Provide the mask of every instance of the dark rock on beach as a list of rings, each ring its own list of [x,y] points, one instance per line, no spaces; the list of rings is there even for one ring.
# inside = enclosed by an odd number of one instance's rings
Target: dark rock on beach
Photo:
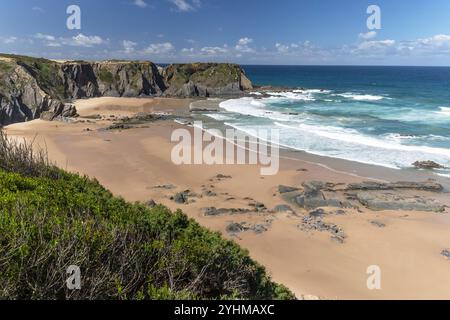
[[[359,202],[368,208],[374,210],[399,210],[414,211],[437,212],[441,212],[445,211],[445,206],[433,199],[429,199],[418,196],[410,197],[412,196],[405,196],[393,193],[385,192],[361,192],[356,195]]]
[[[267,224],[257,224],[251,225],[245,222],[241,223],[237,223],[233,222],[233,223],[229,224],[226,228],[227,233],[234,235],[251,230],[252,231],[257,234],[260,234],[268,231],[269,225]]]
[[[415,161],[417,162],[413,163],[413,166],[419,169],[425,169],[429,170],[438,169],[443,169],[446,167],[433,161]]]
[[[300,190],[298,189],[300,188],[292,187],[288,186],[280,185],[278,188],[279,193],[281,194],[288,193],[292,192]]]
[[[448,259],[450,259],[450,250],[448,249],[444,249],[443,251],[442,249],[441,255],[447,258]]]
[[[252,212],[252,210],[239,208],[240,209],[230,208],[219,208],[219,209],[215,207],[207,207],[209,208],[205,208],[202,210],[205,216],[217,216],[229,214],[231,215],[236,214],[241,214],[248,213]]]
[[[283,204],[281,205],[277,205],[274,209],[273,211],[277,213],[285,212],[290,213],[294,213],[294,210],[288,205]]]
[[[226,231],[231,234],[235,234],[243,232],[248,230],[248,228],[242,223],[231,223],[226,227]]]
[[[369,221],[371,224],[379,228],[383,228],[386,227],[386,223],[385,225],[383,222],[376,220],[373,220]]]
[[[318,217],[322,217],[326,215],[328,213],[324,212],[326,211],[322,209],[319,209],[312,211],[308,214],[311,216],[316,218]]]
[[[326,232],[330,233],[333,240],[343,243],[347,237],[343,229],[336,225],[331,223],[324,222],[323,219],[311,216],[307,216],[302,219],[302,223],[298,226],[301,230],[306,231],[313,231]]]
[[[295,198],[295,202],[297,205],[306,209],[314,209],[320,207],[334,207],[343,208],[349,205],[337,199],[327,199],[321,190],[331,188],[332,184],[320,181],[310,181],[303,183],[304,192]]]
[[[192,197],[197,197],[197,195],[189,190],[185,190],[185,191],[177,193],[172,197],[170,199],[175,202],[181,204],[186,204],[189,202],[189,198]]]
[[[152,187],[155,189],[160,189],[171,190],[176,188],[177,187],[171,184],[166,184],[164,185],[159,185]]]
[[[146,203],[146,207],[147,206],[151,208],[153,208],[157,206],[157,204],[154,200],[150,200]]]
[[[424,182],[406,182],[384,183],[369,181],[360,183],[350,184],[347,186],[346,190],[353,190],[376,191],[384,190],[405,189],[420,190],[424,191],[439,192],[443,190],[443,186],[440,184],[432,180],[429,180]]]

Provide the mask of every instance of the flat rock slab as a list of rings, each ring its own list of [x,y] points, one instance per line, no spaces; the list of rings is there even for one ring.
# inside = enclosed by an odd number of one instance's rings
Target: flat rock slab
[[[444,212],[446,206],[435,200],[417,196],[415,197],[410,197],[392,193],[384,192],[386,193],[376,192],[359,192],[356,196],[359,202],[368,208],[374,210],[395,210],[414,211],[437,212]]]
[[[435,181],[429,180],[424,182],[406,182],[384,183],[376,182],[372,181],[368,181],[360,183],[349,184],[346,189],[355,191],[359,190],[374,191],[388,190],[401,189],[406,189],[427,191],[434,192],[439,192],[443,190],[443,186]]]
[[[244,214],[254,212],[254,211],[247,209],[240,208],[236,209],[237,208],[221,208],[209,207],[207,208],[203,208],[202,210],[204,215],[207,216],[218,216],[225,215]]]

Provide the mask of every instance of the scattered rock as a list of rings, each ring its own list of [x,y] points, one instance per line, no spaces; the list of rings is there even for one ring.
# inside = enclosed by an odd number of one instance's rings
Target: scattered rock
[[[281,194],[288,193],[292,192],[297,191],[300,189],[298,188],[288,186],[280,185],[278,188],[279,193]]]
[[[231,234],[235,234],[243,232],[248,230],[248,228],[242,223],[235,223],[233,222],[226,227],[226,231]]]
[[[298,226],[301,230],[308,231],[312,231],[327,232],[332,235],[332,240],[337,241],[343,243],[347,237],[342,228],[334,224],[324,222],[321,218],[317,218],[312,216],[307,216],[303,218],[302,223]]]
[[[280,213],[281,212],[295,213],[294,212],[294,211],[289,205],[281,204],[283,205],[278,205],[274,208],[274,212]]]
[[[160,113],[138,113],[132,117],[126,117],[122,118],[119,122],[115,123],[102,130],[110,131],[113,130],[126,130],[134,128],[141,128],[146,127],[142,125],[161,120],[173,119],[173,116],[171,115]]]
[[[249,224],[245,222],[241,223],[237,223],[233,222],[234,223],[229,224],[226,228],[227,233],[234,235],[251,230],[257,234],[260,234],[268,231],[269,225],[261,224],[249,225]]]
[[[248,213],[252,212],[252,211],[248,209],[222,208],[219,209],[215,207],[207,207],[209,208],[205,208],[202,210],[205,216],[218,216],[228,214],[232,215],[235,214],[241,214]]]
[[[449,249],[445,249],[441,252],[441,256],[442,255],[447,258],[450,259],[450,251]]]
[[[260,234],[268,231],[268,227],[266,225],[260,224],[256,224],[251,227],[251,231],[252,229],[256,234]]]
[[[250,203],[249,206],[254,207],[256,211],[263,211],[267,210],[266,206],[263,203],[257,202],[253,203]]]
[[[371,224],[377,227],[381,228],[385,228],[386,226],[387,225],[382,222],[377,220],[372,220],[368,222],[372,223]]]
[[[327,213],[322,209],[318,209],[314,211],[312,211],[308,214],[313,217],[322,217],[326,215]]]
[[[95,115],[91,115],[83,116],[84,119],[99,120],[103,119],[101,118],[103,117],[99,114],[93,114]]]
[[[205,190],[203,194],[208,197],[217,197],[217,193],[213,192],[215,191],[209,190]]]
[[[154,200],[150,200],[146,203],[146,207],[147,206],[151,208],[153,208],[157,206],[157,204]]]
[[[339,236],[331,236],[331,240],[340,244],[343,244],[345,240],[345,239]]]
[[[419,169],[425,169],[429,170],[438,169],[442,169],[446,168],[444,166],[433,161],[415,161],[417,162],[413,163],[413,166]]]
[[[160,189],[171,190],[176,188],[177,187],[171,184],[167,184],[165,185],[159,185],[152,187],[155,189]]]
[[[128,130],[134,128],[133,126],[124,124],[113,124],[113,125],[107,127],[103,130],[109,131],[118,130]]]
[[[368,208],[374,210],[397,210],[414,211],[437,212],[441,212],[445,211],[445,205],[443,205],[437,201],[432,199],[427,199],[419,196],[411,197],[390,193],[361,192],[356,195],[359,202]]]
[[[220,174],[219,174],[214,178],[218,180],[232,179],[232,176]]]
[[[193,194],[189,191],[191,190],[188,190],[178,193],[172,197],[170,199],[175,202],[181,204],[185,204],[189,202],[189,197],[191,196],[195,196],[195,194]]]

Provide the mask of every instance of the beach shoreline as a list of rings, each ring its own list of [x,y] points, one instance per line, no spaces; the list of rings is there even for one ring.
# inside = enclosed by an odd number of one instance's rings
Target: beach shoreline
[[[345,214],[335,214],[337,208],[325,208],[328,213],[323,221],[335,224],[345,230],[346,237],[343,243],[332,241],[329,233],[315,230],[305,231],[298,227],[311,210],[294,208],[295,214],[284,212],[272,212],[272,208],[287,203],[278,190],[280,184],[299,188],[307,181],[323,181],[334,184],[360,183],[367,180],[386,182],[405,181],[425,181],[432,178],[449,190],[450,180],[424,171],[412,170],[397,170],[315,155],[282,148],[280,171],[276,176],[260,176],[259,166],[252,165],[232,166],[175,166],[169,156],[174,145],[169,138],[174,129],[187,127],[171,119],[152,122],[141,127],[124,130],[101,130],[120,118],[131,117],[137,113],[166,113],[189,119],[191,99],[173,99],[99,98],[74,101],[81,118],[75,123],[36,121],[11,125],[5,129],[9,137],[35,140],[36,145],[47,149],[50,159],[62,168],[98,179],[106,188],[130,201],[147,202],[151,200],[165,205],[173,210],[180,209],[201,224],[235,241],[248,250],[251,256],[264,265],[273,276],[274,280],[288,286],[299,298],[303,295],[335,299],[449,299],[450,293],[446,285],[450,279],[448,268],[450,262],[440,255],[440,251],[450,246],[450,235],[444,231],[450,226],[449,209],[442,213],[391,210],[374,212],[363,207],[345,209]],[[383,271],[383,290],[368,290],[367,285],[367,267],[378,264]],[[240,208],[247,210],[238,214],[204,215],[204,209],[213,207],[233,209]],[[193,202],[179,204],[170,198],[187,189]],[[244,232],[230,233],[228,228],[233,224],[245,223],[252,228]],[[251,211],[250,203],[262,203],[269,210],[261,212]],[[436,199],[449,206],[448,193],[432,194]],[[430,196],[429,192],[414,192],[414,194]],[[259,226],[262,232],[254,232],[255,226]]]

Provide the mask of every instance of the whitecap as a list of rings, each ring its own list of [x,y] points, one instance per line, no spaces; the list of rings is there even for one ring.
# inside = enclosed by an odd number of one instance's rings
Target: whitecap
[[[383,96],[366,94],[345,93],[344,93],[342,94],[337,94],[337,96],[340,96],[349,99],[351,99],[359,101],[378,101],[384,99],[390,99],[388,98]]]

